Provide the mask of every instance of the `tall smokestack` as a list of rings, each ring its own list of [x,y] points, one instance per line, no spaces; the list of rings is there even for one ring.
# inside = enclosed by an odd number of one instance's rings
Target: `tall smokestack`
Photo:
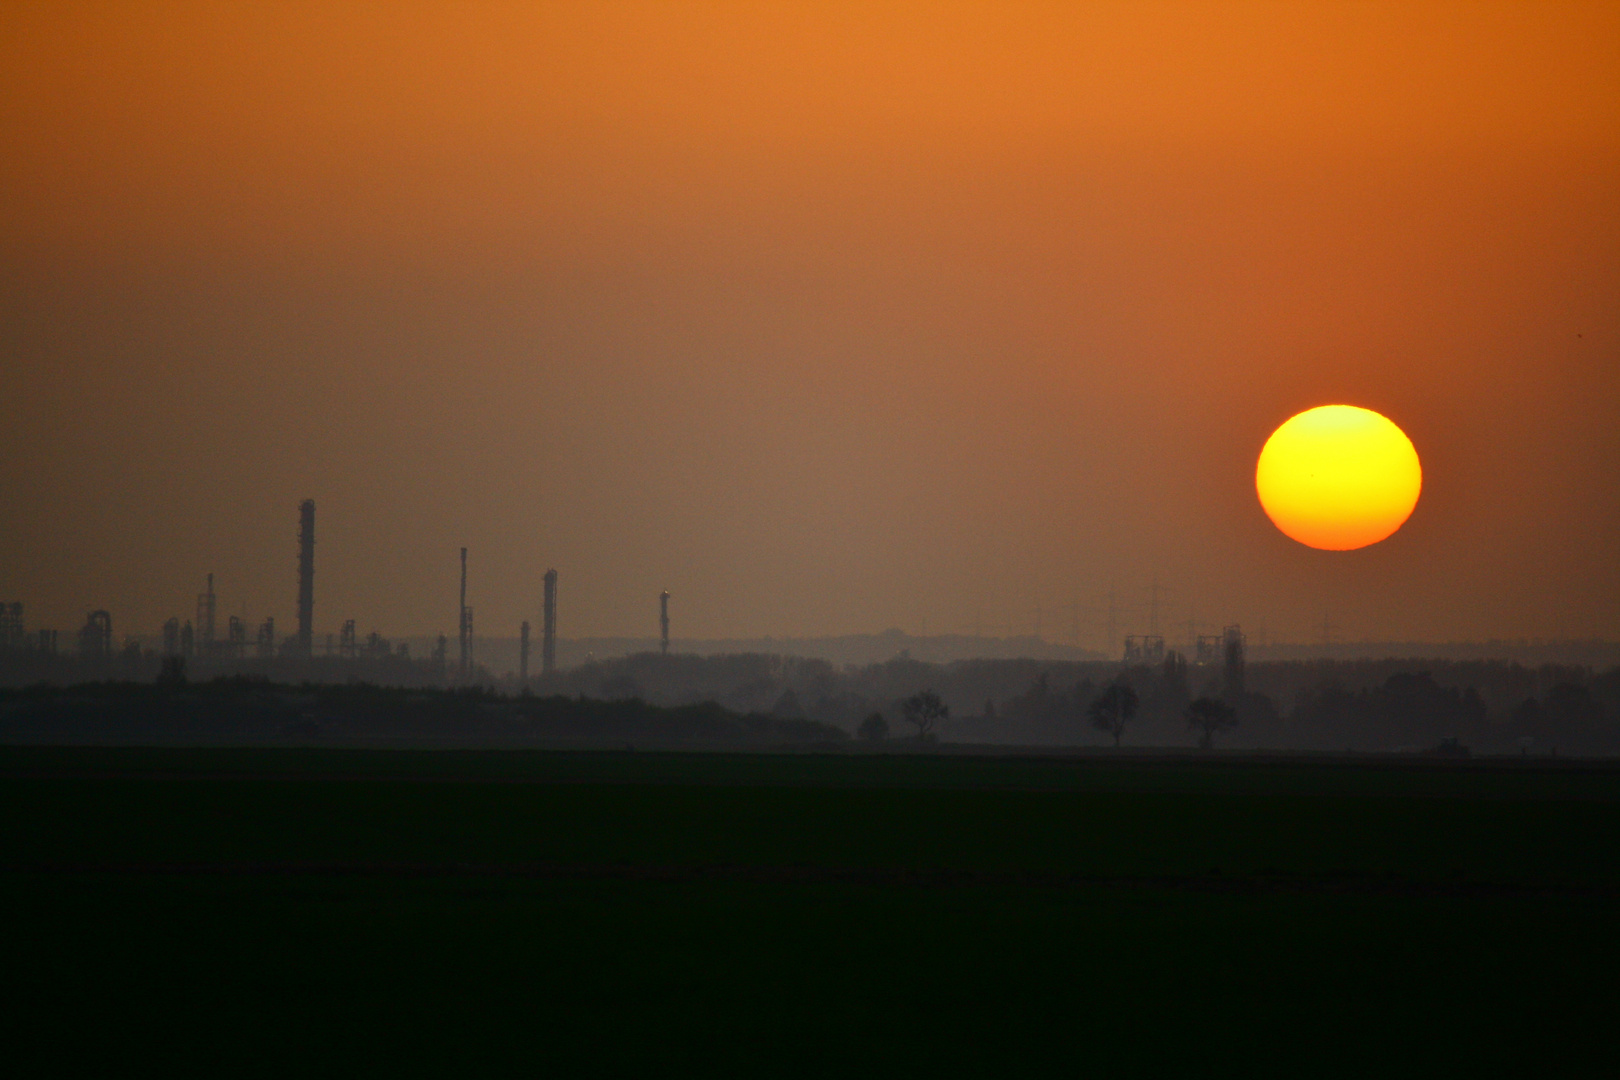
[[[469,609],[466,602],[467,586],[467,548],[463,546],[460,550],[461,569],[460,578],[459,642],[459,670],[461,679],[465,680],[469,676],[470,670],[471,622]]]
[[[558,573],[555,569],[548,569],[544,576],[543,622],[542,637],[542,676],[548,678],[553,675],[555,668],[556,636],[556,612]]]
[[[297,652],[299,656],[306,659],[312,657],[313,631],[314,563],[315,528],[315,502],[307,498],[300,505],[299,557]]]
[[[526,688],[528,677],[528,670],[530,647],[530,623],[526,620],[521,622],[520,631],[520,656],[519,675],[520,681]]]
[[[211,656],[214,648],[216,628],[216,596],[214,588],[214,575],[210,572],[206,577],[206,591],[198,596],[197,613],[198,631],[200,638],[200,647],[203,657]]]
[[[661,654],[667,655],[669,647],[669,619],[668,606],[670,595],[666,589],[660,593]]]

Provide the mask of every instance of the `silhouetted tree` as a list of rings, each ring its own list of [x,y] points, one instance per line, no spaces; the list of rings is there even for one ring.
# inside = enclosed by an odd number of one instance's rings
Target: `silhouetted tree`
[[[1112,735],[1117,748],[1128,721],[1135,715],[1138,703],[1138,696],[1131,687],[1122,683],[1114,683],[1107,687],[1089,706],[1088,713],[1091,725]]]
[[[1205,696],[1192,701],[1185,712],[1189,726],[1200,730],[1200,748],[1212,749],[1215,733],[1238,726],[1237,713],[1233,706],[1222,700]]]
[[[1604,718],[1603,704],[1594,698],[1587,686],[1570,683],[1561,683],[1554,686],[1547,692],[1543,709],[1546,717],[1556,723],[1600,725]]]
[[[889,737],[889,727],[881,712],[873,712],[864,719],[859,726],[858,731],[859,737],[865,740],[874,742],[883,741]]]
[[[924,690],[906,699],[901,702],[902,715],[906,721],[917,726],[919,742],[931,737],[933,727],[939,720],[948,718],[949,710],[937,693],[931,690]]]

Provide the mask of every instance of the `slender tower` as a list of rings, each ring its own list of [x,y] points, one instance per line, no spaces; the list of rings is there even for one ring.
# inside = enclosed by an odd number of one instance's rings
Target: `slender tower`
[[[520,681],[525,687],[527,684],[530,647],[530,624],[527,620],[521,622],[520,631],[520,656],[519,673]]]
[[[297,652],[302,659],[308,659],[312,656],[313,632],[314,560],[315,530],[315,502],[306,498],[300,506],[299,561]]]
[[[466,603],[467,585],[467,548],[461,547],[460,552],[461,567],[460,578],[459,642],[459,676],[464,681],[469,677],[470,670],[471,630],[471,611]]]
[[[198,629],[200,640],[200,650],[203,656],[207,657],[212,655],[214,649],[216,632],[216,596],[214,588],[214,575],[210,572],[206,577],[206,591],[198,596],[197,615]]]
[[[543,620],[542,635],[542,676],[548,678],[554,674],[555,668],[556,638],[556,615],[558,572],[554,569],[548,569],[544,576]]]
[[[667,655],[669,647],[669,618],[668,607],[670,595],[666,589],[660,593],[660,604],[661,654]]]

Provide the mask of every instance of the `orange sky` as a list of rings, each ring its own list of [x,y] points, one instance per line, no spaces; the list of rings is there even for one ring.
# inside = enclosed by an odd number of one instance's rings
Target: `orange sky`
[[[1326,614],[1344,638],[1620,637],[1620,7],[1611,4],[735,5],[50,5],[0,9],[0,392],[11,405],[0,472],[0,599],[23,599],[33,623],[75,628],[87,607],[109,607],[121,633],[187,613],[203,572],[218,573],[228,612],[292,623],[296,500],[321,506],[317,631],[350,617],[388,633],[454,630],[455,548],[470,545],[480,632],[504,634],[537,615],[540,572],[563,572],[565,634],[654,632],[657,591],[671,589],[677,636],[1033,628],[1034,611],[1081,604],[1084,639],[1098,645],[1103,594],[1116,589],[1134,630],[1153,576],[1166,587],[1165,620],[1240,621],[1274,639],[1311,639]],[[1425,461],[1424,499],[1395,538],[1359,553],[1310,552],[1275,532],[1253,497],[1252,463],[1276,423],[1329,401],[1374,407],[1403,425]]]

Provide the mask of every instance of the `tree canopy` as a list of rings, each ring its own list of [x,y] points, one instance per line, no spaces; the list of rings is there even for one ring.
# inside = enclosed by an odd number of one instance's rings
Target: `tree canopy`
[[[1088,709],[1090,721],[1093,726],[1112,735],[1117,748],[1126,725],[1135,714],[1138,704],[1138,695],[1130,686],[1122,683],[1114,683],[1107,687],[1091,704]]]
[[[931,690],[924,690],[901,701],[901,709],[904,719],[918,727],[917,737],[920,741],[931,737],[933,729],[939,720],[948,718],[949,710],[937,693]]]
[[[1220,699],[1204,696],[1190,703],[1185,713],[1189,726],[1200,731],[1200,747],[1206,749],[1212,748],[1214,737],[1217,733],[1238,726],[1237,713],[1233,706]]]

